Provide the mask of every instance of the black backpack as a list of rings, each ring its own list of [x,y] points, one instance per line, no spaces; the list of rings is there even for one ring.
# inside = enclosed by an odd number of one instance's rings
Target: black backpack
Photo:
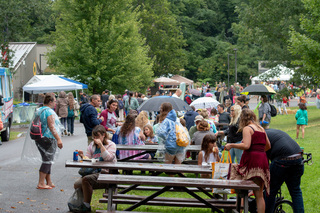
[[[35,116],[30,127],[30,135],[31,139],[35,140],[39,140],[39,139],[43,138],[41,127],[41,121],[40,116],[41,114],[45,109],[41,111],[37,114]]]
[[[270,113],[271,115],[271,117],[275,117],[277,114],[277,110],[275,106],[271,104],[269,104],[271,109]]]

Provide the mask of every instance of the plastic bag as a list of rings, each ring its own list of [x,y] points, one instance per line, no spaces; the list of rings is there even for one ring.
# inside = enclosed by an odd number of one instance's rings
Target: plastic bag
[[[83,201],[83,193],[81,189],[82,188],[77,188],[69,199],[68,202],[68,206],[70,211],[73,212],[77,212],[81,205],[82,205]]]
[[[213,162],[212,165],[212,178],[215,179],[227,180],[228,175],[229,171],[230,165],[232,162],[230,152],[228,152],[227,159],[227,160],[224,164],[224,154],[226,153],[222,153],[222,158],[221,156],[220,162]],[[213,188],[213,193],[220,194],[227,194],[231,193],[231,189],[217,188]],[[222,151],[225,152],[225,151],[226,150]]]

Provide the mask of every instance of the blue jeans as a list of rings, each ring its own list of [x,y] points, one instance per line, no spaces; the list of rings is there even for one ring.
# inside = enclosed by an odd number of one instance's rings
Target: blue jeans
[[[67,117],[68,131],[69,132],[72,134],[74,133],[74,117]]]
[[[301,158],[294,160],[275,160],[271,162],[270,167],[270,195],[266,197],[266,213],[273,212],[274,207],[275,203],[275,197],[282,184],[285,182],[286,184],[292,199],[294,211],[296,213],[303,213],[304,209],[302,193],[300,186],[301,178],[304,172],[304,166]]]
[[[243,153],[243,150],[234,148],[233,148],[228,152],[230,152],[232,163],[235,163],[235,158],[236,158],[238,163],[240,163],[241,157]],[[237,144],[241,143],[241,141],[240,141],[235,144]]]
[[[60,120],[61,123],[64,127],[66,131],[67,128],[67,117],[61,117]]]

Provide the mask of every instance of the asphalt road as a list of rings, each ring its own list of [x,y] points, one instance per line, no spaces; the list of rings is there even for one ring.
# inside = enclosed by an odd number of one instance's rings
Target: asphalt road
[[[73,186],[74,181],[79,177],[77,168],[65,168],[64,164],[66,160],[71,160],[73,156],[73,151],[76,149],[86,150],[87,144],[87,140],[82,123],[75,123],[75,136],[65,136],[62,138],[63,144],[63,149],[61,149],[59,156],[52,168],[52,179],[56,186],[54,189],[48,190],[42,190],[36,189],[38,178],[40,163],[32,164],[25,162],[21,160],[21,155],[24,145],[25,137],[3,143],[0,147],[0,212],[17,212],[21,213],[28,212],[68,212],[67,201],[74,191]]]

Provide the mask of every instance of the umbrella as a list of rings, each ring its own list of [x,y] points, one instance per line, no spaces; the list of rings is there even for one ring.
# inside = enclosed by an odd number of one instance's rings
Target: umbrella
[[[269,95],[277,93],[270,87],[262,84],[253,84],[255,85],[251,85],[245,88],[241,93],[241,94],[250,95]]]
[[[216,108],[218,104],[221,104],[218,101],[210,97],[201,97],[203,98],[199,98],[194,101],[189,105],[191,106],[193,106],[197,109],[201,109]]]
[[[206,92],[205,97],[212,97],[214,95],[211,93],[207,93]]]
[[[160,107],[162,103],[167,102],[171,103],[174,109],[178,111],[186,111],[191,110],[191,107],[185,102],[178,98],[173,97],[169,96],[157,96],[152,98],[151,98],[146,101],[145,101],[139,106],[137,110],[142,111],[142,110],[147,111],[160,111]]]
[[[201,92],[199,90],[195,89],[189,89],[189,92],[194,95],[199,96],[201,96]]]

